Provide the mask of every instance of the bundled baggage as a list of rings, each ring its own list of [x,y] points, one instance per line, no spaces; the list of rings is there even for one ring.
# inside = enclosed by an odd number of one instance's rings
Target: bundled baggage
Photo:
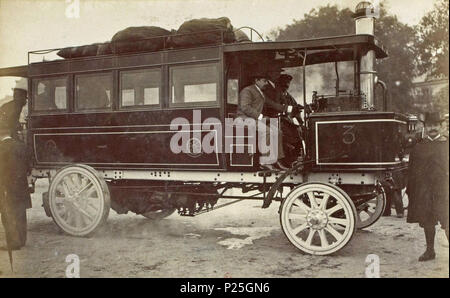
[[[234,31],[234,33],[236,42],[252,42],[248,35],[241,30],[238,30]]]
[[[171,34],[171,32],[163,28],[154,26],[142,26],[140,27],[129,27],[116,33],[112,38],[111,43],[112,52],[118,54],[132,52],[157,51],[163,49],[166,44],[167,40],[167,36]]]
[[[72,47],[63,48],[57,52],[57,55],[63,58],[76,58],[89,56],[93,56],[97,55],[98,47],[102,44],[98,43],[94,43],[94,44],[82,46]]]
[[[223,41],[225,43],[231,43],[235,41],[235,36],[233,32],[233,28],[230,21],[227,17],[222,17],[215,19],[202,18],[200,19],[194,19],[184,22],[177,31],[177,34],[171,37],[171,45],[174,47],[184,47],[197,46],[211,44],[215,44]]]
[[[249,38],[243,31],[239,30],[233,33],[233,27],[230,21],[227,17],[223,17],[214,19],[204,18],[185,21],[176,32],[175,30],[170,31],[160,27],[154,26],[129,27],[116,33],[112,38],[110,43],[96,43],[89,45],[74,47],[69,47],[59,50],[57,55],[64,58],[75,58],[100,55],[131,53],[142,52],[151,52],[169,48],[180,48],[222,43],[245,42],[252,42]]]

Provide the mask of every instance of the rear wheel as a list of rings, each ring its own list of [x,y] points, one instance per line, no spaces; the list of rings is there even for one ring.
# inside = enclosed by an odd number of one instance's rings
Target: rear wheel
[[[49,208],[53,219],[59,228],[68,234],[75,236],[86,236],[92,233],[105,222],[109,214],[110,204],[110,194],[106,183],[98,174],[95,169],[85,165],[72,165],[63,168],[58,171],[51,181],[49,189]]]
[[[386,196],[383,190],[378,194],[368,201],[363,203],[356,207],[357,209],[357,229],[361,229],[366,228],[374,224],[381,217],[384,212],[386,205]]]
[[[327,255],[335,252],[343,248],[351,239],[355,231],[356,225],[356,210],[354,205],[349,196],[341,189],[331,184],[323,183],[305,183],[293,189],[283,201],[280,210],[280,218],[282,229],[289,241],[300,250],[307,253],[315,255]]]

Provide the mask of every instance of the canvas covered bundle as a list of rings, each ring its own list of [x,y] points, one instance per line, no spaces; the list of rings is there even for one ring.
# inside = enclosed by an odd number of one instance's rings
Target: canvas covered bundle
[[[157,26],[149,26],[129,27],[115,33],[110,43],[96,43],[89,45],[65,48],[58,51],[57,55],[63,58],[75,58],[100,55],[118,54],[144,52],[149,52],[158,51],[163,49],[202,46],[211,44],[241,42],[252,42],[242,30],[233,31],[233,27],[230,21],[226,16],[221,18],[211,19],[207,18],[193,19],[185,22],[176,30],[170,31]]]
[[[171,45],[174,47],[185,47],[209,44],[215,44],[220,42],[229,43],[235,42],[236,40],[230,20],[226,17],[222,17],[215,19],[202,18],[200,19],[194,19],[184,22],[179,28],[176,35],[171,37]]]
[[[113,53],[141,52],[148,51],[157,51],[162,49],[166,46],[167,42],[167,38],[171,33],[171,32],[163,28],[155,26],[142,26],[140,27],[129,27],[116,33],[112,38],[111,45]]]

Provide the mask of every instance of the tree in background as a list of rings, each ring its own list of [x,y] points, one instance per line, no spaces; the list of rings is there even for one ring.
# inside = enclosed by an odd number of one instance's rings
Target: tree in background
[[[416,50],[418,67],[420,74],[428,74],[432,76],[439,77],[443,76],[448,77],[449,75],[449,0],[440,0],[435,3],[434,9],[423,17],[417,27],[417,37]]]
[[[387,49],[389,54],[388,58],[377,61],[377,70],[379,79],[387,83],[388,89],[388,94],[391,104],[390,109],[401,112],[409,112],[412,110],[411,103],[411,95],[412,83],[415,73],[415,63],[414,46],[415,34],[414,29],[399,21],[396,16],[390,15],[383,4],[381,4],[380,11],[380,17],[376,20],[375,27],[375,35]],[[352,17],[353,12],[349,9],[339,9],[335,4],[334,6],[327,5],[312,10],[299,20],[294,20],[294,22],[283,29],[279,29],[271,32],[271,36],[278,41],[342,35],[355,34],[355,23]],[[334,82],[327,79],[334,75],[328,67],[321,73],[324,81],[333,88]]]

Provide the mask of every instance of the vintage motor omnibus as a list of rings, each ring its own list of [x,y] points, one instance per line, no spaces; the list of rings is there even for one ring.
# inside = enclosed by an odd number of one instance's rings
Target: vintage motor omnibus
[[[167,46],[155,51],[99,55],[27,63],[29,65],[0,69],[1,76],[20,76],[28,78],[29,86],[28,116],[26,123],[26,142],[33,156],[31,182],[42,178],[49,179],[49,189],[43,198],[45,211],[63,231],[74,236],[88,236],[105,222],[111,208],[120,213],[134,212],[154,220],[163,218],[178,210],[179,215],[193,216],[245,199],[261,200],[264,209],[273,201],[281,202],[279,212],[281,227],[288,240],[303,252],[319,255],[331,254],[343,248],[351,239],[356,229],[368,227],[379,219],[385,207],[384,183],[395,173],[403,172],[408,166],[403,159],[403,141],[408,129],[408,119],[403,115],[386,110],[385,98],[375,98],[376,85],[383,84],[376,79],[375,60],[386,58],[388,54],[373,35],[374,19],[370,12],[374,8],[362,3],[356,8],[356,35],[290,41],[226,42],[219,40],[213,44],[174,48]],[[301,75],[304,111],[300,114],[303,120],[292,167],[286,171],[268,171],[260,169],[257,150],[249,143],[238,141],[236,137],[224,141],[225,119],[236,117],[239,91],[251,83],[252,70],[255,65],[269,68],[275,65],[286,71],[294,70]],[[309,88],[308,67],[327,63],[335,63],[335,83],[327,82],[337,91],[333,94],[320,94]],[[176,130],[171,129],[171,121],[177,118],[188,119],[189,149],[173,153],[169,145]],[[220,143],[233,147],[244,146],[243,153],[232,150],[205,152],[192,149],[201,146],[204,136],[211,133],[221,137]],[[343,90],[338,68],[343,63],[351,64],[350,88]],[[28,56],[44,54],[54,50],[30,52]],[[229,189],[240,189],[240,194],[229,194]],[[218,123],[203,124],[209,119],[217,119]],[[219,199],[231,199],[225,203],[216,204]],[[291,89],[298,83],[294,79]]]

